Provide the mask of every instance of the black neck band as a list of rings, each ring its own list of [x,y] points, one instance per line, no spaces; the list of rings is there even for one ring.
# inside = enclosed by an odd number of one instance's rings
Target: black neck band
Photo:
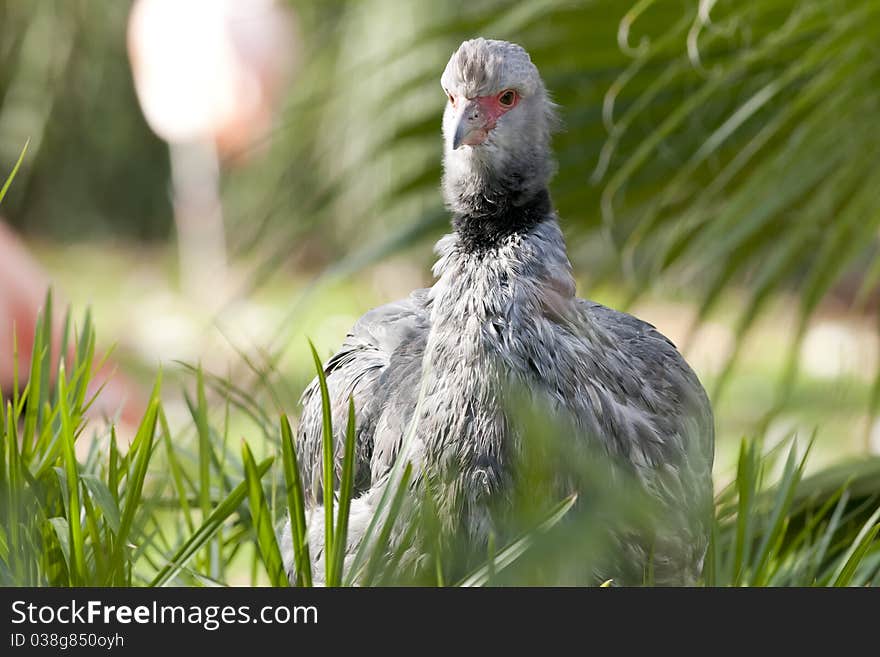
[[[481,253],[497,248],[509,237],[527,232],[550,217],[552,207],[548,191],[544,188],[523,204],[517,206],[512,203],[513,195],[509,194],[488,195],[484,194],[467,199],[468,211],[455,214],[452,219],[452,224],[458,236],[461,247],[466,252]]]

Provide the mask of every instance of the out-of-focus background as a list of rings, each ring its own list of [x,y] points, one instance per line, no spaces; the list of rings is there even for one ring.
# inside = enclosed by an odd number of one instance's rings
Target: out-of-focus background
[[[579,294],[631,312],[654,324],[682,349],[714,397],[718,432],[718,473],[727,473],[740,437],[765,433],[771,443],[793,434],[817,437],[813,467],[850,455],[880,451],[877,316],[880,269],[880,6],[872,0],[687,1],[455,1],[109,0],[0,2],[0,181],[5,180],[26,142],[29,146],[0,212],[0,386],[8,386],[13,321],[18,335],[29,334],[48,281],[63,304],[92,308],[102,352],[112,346],[120,397],[136,400],[160,367],[185,387],[185,362],[232,381],[272,411],[296,412],[298,394],[313,373],[306,337],[327,357],[362,312],[431,283],[432,243],[448,228],[440,197],[440,118],[445,99],[438,76],[461,40],[479,35],[518,41],[530,52],[560,108],[565,127],[554,140],[560,170],[551,186],[579,282]]]

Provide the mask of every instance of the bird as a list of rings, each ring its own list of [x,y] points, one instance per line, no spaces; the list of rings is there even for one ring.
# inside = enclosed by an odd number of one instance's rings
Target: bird
[[[350,398],[357,416],[354,487],[345,563],[358,547],[411,425],[413,445],[405,454],[417,474],[412,481],[444,481],[451,500],[442,505],[450,525],[457,526],[474,545],[484,545],[493,529],[491,507],[509,491],[514,473],[510,472],[521,443],[503,398],[505,386],[519,385],[575,428],[568,439],[574,447],[589,443],[616,459],[657,505],[664,529],[649,537],[620,537],[620,556],[641,573],[649,559],[656,584],[693,585],[698,581],[709,539],[713,495],[714,423],[711,405],[702,385],[677,348],[650,323],[577,296],[572,268],[548,187],[556,168],[550,140],[558,125],[557,110],[536,67],[524,47],[506,41],[479,38],[464,41],[451,56],[440,79],[446,102],[442,120],[443,150],[442,192],[453,230],[437,242],[433,287],[416,290],[407,298],[370,310],[355,323],[339,350],[324,365],[336,436],[337,467]],[[315,561],[315,579],[320,584],[323,559],[322,403],[317,378],[304,390],[297,438],[302,480],[309,501],[307,538]],[[286,525],[281,541],[284,563],[291,581],[296,577],[290,525]],[[614,583],[625,585],[642,583],[622,569]]]

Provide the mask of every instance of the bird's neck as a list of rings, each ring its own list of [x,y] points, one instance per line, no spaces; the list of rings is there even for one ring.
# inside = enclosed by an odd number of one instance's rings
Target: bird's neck
[[[554,216],[551,202],[547,187],[553,168],[553,161],[545,145],[535,144],[532,149],[524,152],[509,152],[498,149],[468,149],[448,150],[444,158],[443,192],[445,202],[452,215],[452,225],[459,238],[461,248],[478,253],[492,252],[512,236],[525,234],[543,221]]]
[[[542,189],[531,195],[524,197],[502,191],[486,189],[477,194],[459,198],[459,210],[453,215],[452,224],[458,239],[459,249],[466,252],[491,257],[491,252],[496,251],[512,239],[527,234],[544,221],[553,220],[552,208],[549,195],[546,189]]]
[[[434,269],[437,280],[432,289],[433,298],[432,321],[435,328],[456,331],[456,327],[475,326],[498,321],[507,327],[539,317],[568,315],[574,304],[575,287],[563,237],[545,190],[522,206],[508,207],[504,214],[497,211],[457,216],[454,221],[456,230],[439,241],[436,249],[439,257]]]

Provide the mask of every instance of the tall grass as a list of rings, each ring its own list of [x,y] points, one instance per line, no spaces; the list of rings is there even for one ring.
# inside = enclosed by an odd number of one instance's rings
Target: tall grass
[[[91,391],[96,333],[87,313],[77,331],[68,313],[62,320],[64,339],[60,355],[51,353],[52,301],[49,295],[36,327],[34,351],[28,372],[19,372],[0,413],[0,585],[131,586],[258,584],[288,585],[277,541],[279,523],[289,517],[293,523],[296,585],[311,585],[315,559],[308,543],[306,499],[300,483],[294,434],[286,415],[270,428],[271,435],[253,437],[237,452],[228,446],[230,401],[210,407],[205,375],[195,368],[189,421],[172,430],[161,401],[161,379],[154,385],[144,416],[127,446],[121,444],[112,423],[105,428],[88,418],[98,391]],[[735,477],[718,495],[711,547],[706,557],[703,583],[710,586],[880,585],[880,458],[865,459],[804,476],[809,450],[799,456],[794,444],[783,459],[779,448],[764,455],[760,441],[743,441]],[[324,539],[323,580],[329,585],[441,584],[460,585],[568,583],[588,559],[601,558],[601,517],[630,512],[595,488],[590,494],[607,513],[603,515],[572,496],[524,510],[507,542],[498,537],[484,555],[461,572],[460,546],[431,530],[432,491],[414,495],[412,467],[401,462],[358,551],[345,557],[354,464],[355,415],[349,412],[336,491],[329,487],[330,511]],[[413,565],[410,545],[418,539],[430,558]],[[541,487],[535,473],[524,478],[531,492]],[[524,429],[548,432],[546,423],[530,423]],[[269,451],[268,458],[257,459],[253,451]],[[333,451],[327,451],[333,473]]]
[[[145,414],[128,449],[122,454],[113,431],[92,441],[81,457],[76,448],[85,442],[86,415],[100,390],[89,395],[94,357],[94,331],[88,313],[69,351],[68,337],[73,334],[70,314],[64,317],[60,355],[51,354],[52,301],[50,293],[38,322],[29,372],[20,374],[28,382],[20,389],[18,371],[15,376],[15,384],[4,401],[0,436],[2,495],[0,506],[0,582],[7,585],[131,586],[132,570],[143,515],[150,510],[143,503],[143,491],[153,450],[159,405],[160,381],[156,382]]]
[[[705,583],[710,586],[836,586],[880,584],[880,542],[877,537],[880,526],[880,458],[867,460],[862,464],[828,470],[804,479],[809,448],[799,458],[796,444],[791,445],[777,480],[768,486],[766,480],[781,458],[779,449],[769,455],[762,455],[757,441],[744,441],[741,447],[735,480],[718,495],[713,535],[704,572]]]

